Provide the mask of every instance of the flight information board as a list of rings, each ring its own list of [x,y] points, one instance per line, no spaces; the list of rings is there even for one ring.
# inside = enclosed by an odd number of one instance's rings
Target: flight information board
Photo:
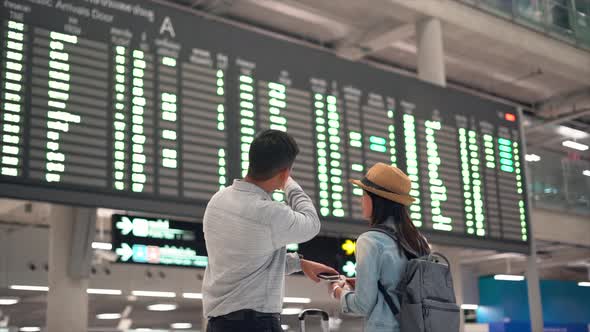
[[[122,215],[114,214],[112,218],[112,240],[113,250],[117,255],[117,262],[126,263],[172,266],[197,267],[202,268],[206,267],[208,262],[205,242],[201,223],[176,221],[165,218],[152,218],[144,216]]]
[[[294,169],[294,177],[312,197],[323,219],[352,225],[361,218],[359,199],[362,191],[348,183],[348,178],[360,178],[369,167],[378,161],[395,165],[406,171],[413,181],[411,194],[418,199],[410,208],[414,223],[427,233],[447,238],[447,242],[507,250],[528,251],[528,222],[518,115],[509,107],[454,90],[446,89],[361,64],[349,62],[327,53],[241,29],[156,2],[135,0],[27,1],[6,0],[1,3],[0,50],[0,196],[199,217],[209,197],[243,175],[248,167],[248,148],[256,133],[266,127],[290,132],[302,148]],[[276,200],[284,200],[282,192],[273,195]]]

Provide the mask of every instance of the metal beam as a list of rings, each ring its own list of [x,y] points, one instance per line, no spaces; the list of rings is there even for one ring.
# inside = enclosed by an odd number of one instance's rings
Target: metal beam
[[[515,253],[500,253],[498,254],[489,255],[475,256],[476,257],[471,256],[467,258],[461,258],[461,264],[466,265],[475,264],[488,261],[495,260],[504,260],[509,259],[513,261],[522,261],[526,260],[526,255]]]
[[[585,103],[590,103],[590,87],[586,87],[574,91],[570,91],[550,98],[540,103],[538,107],[538,115],[544,117],[550,117],[569,112],[575,111],[575,107],[582,108],[584,107],[578,106]]]
[[[293,0],[274,1],[262,0],[246,0],[249,2],[261,7],[313,24],[324,27],[332,32],[334,39],[341,39],[345,36],[349,35],[352,29],[345,21],[340,18],[325,12]]]
[[[590,250],[575,248],[556,253],[549,258],[541,259],[537,260],[539,269],[549,269],[562,266],[567,266],[571,262],[576,262],[582,259],[587,259],[590,255]],[[507,273],[506,268],[506,261],[500,262],[487,262],[482,266],[478,266],[477,271],[480,275],[485,275],[501,273]],[[510,260],[510,274],[521,274],[525,272],[527,267],[526,261],[517,260]]]
[[[28,203],[26,201],[7,199],[4,199],[0,200],[0,215],[4,215],[9,214],[17,209],[26,203]]]
[[[542,123],[525,129],[527,135],[528,134],[543,130],[547,127],[556,125],[582,117],[590,114],[590,108],[587,108],[576,111],[575,113],[559,117],[546,121]]]
[[[490,77],[490,80],[494,80],[501,83],[494,86],[499,87],[501,85],[508,84],[516,86],[536,92],[541,92],[545,94],[551,94],[552,90],[541,84],[521,79],[524,75],[530,75],[530,72],[524,74],[498,68],[494,68],[494,71],[490,71],[489,66],[487,63],[463,56],[457,56],[450,53],[452,52],[445,52],[445,59],[448,65],[452,65]],[[404,41],[400,41],[393,44],[394,47],[405,52],[413,54],[417,54],[417,47],[413,44]],[[489,87],[481,86],[481,87],[493,92],[493,86]]]
[[[335,51],[337,55],[352,61],[357,61],[368,55],[375,53],[392,46],[397,42],[413,36],[415,33],[415,24],[404,24],[385,31],[379,27],[368,32],[356,40],[350,40],[342,42],[341,44],[337,46]]]

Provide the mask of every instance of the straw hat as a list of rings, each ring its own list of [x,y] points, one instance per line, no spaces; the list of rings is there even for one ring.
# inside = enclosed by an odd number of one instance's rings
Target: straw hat
[[[365,176],[362,180],[348,180],[353,184],[358,186],[365,190],[387,199],[401,204],[407,206],[411,205],[415,199],[409,195],[411,187],[411,181],[405,173],[396,167],[384,164],[385,163],[378,163],[369,169]]]

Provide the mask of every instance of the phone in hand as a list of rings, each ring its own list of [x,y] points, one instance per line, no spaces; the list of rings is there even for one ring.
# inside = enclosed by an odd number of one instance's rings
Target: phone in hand
[[[340,280],[341,280],[341,276],[338,274],[331,274],[325,273],[321,273],[316,276],[322,280],[330,282],[336,282]]]

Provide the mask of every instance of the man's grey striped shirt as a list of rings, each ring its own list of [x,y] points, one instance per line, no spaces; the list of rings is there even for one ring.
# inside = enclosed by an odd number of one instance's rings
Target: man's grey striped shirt
[[[285,190],[287,204],[273,201],[268,193],[256,185],[240,180],[234,181],[233,185],[215,194],[208,204],[203,221],[204,232],[209,260],[203,283],[203,293],[204,313],[206,317],[215,317],[244,309],[249,309],[269,313],[279,313],[282,309],[285,274],[290,274],[301,270],[299,258],[297,254],[286,254],[286,244],[307,242],[320,232],[320,221],[316,210],[311,200],[297,183],[291,179],[287,183]]]

